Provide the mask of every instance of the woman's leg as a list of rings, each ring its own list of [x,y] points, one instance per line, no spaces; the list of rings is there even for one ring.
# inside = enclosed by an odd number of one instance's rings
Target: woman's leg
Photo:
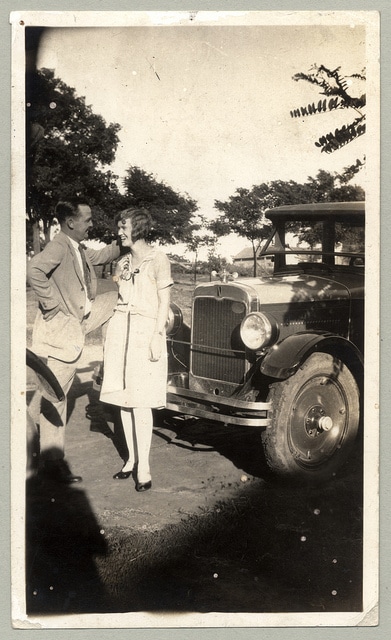
[[[126,442],[129,454],[128,458],[122,470],[123,472],[132,471],[135,462],[135,439],[133,421],[132,409],[121,408],[121,418]]]
[[[149,408],[133,408],[134,424],[137,446],[138,461],[137,478],[139,483],[148,483],[151,479],[149,461],[149,457],[152,437],[153,425],[153,421],[152,410]]]

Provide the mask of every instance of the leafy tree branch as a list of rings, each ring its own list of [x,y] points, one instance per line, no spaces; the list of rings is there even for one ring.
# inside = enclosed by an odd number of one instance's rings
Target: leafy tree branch
[[[307,73],[298,73],[293,76],[294,81],[305,81],[318,87],[321,95],[325,94],[326,98],[310,103],[303,107],[299,107],[290,111],[291,118],[300,118],[332,111],[339,109],[353,109],[358,115],[353,121],[322,136],[314,143],[322,152],[331,153],[340,149],[365,133],[365,116],[364,109],[366,102],[366,97],[364,86],[366,78],[365,69],[358,73],[345,76],[341,72],[341,67],[332,70],[324,66],[315,64]],[[356,161],[356,167],[363,167],[363,162]]]

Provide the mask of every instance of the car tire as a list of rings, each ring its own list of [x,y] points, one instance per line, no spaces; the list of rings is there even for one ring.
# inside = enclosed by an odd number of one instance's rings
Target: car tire
[[[268,466],[275,474],[291,479],[315,481],[324,479],[335,475],[351,452],[355,442],[359,427],[360,415],[360,396],[358,386],[350,370],[337,358],[325,353],[313,353],[293,376],[283,381],[271,385],[268,400],[272,402],[272,424],[262,434],[263,445]]]

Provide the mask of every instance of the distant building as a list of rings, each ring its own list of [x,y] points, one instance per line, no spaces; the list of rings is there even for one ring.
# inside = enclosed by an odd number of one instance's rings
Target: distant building
[[[247,266],[252,264],[253,262],[253,252],[252,247],[246,247],[240,251],[233,259],[233,263],[237,265],[238,266]],[[260,251],[260,247],[257,251],[257,256],[258,258]]]
[[[287,233],[285,248],[291,250],[293,254],[286,253],[286,264],[295,264],[301,259],[298,254],[293,253],[295,249],[310,249],[310,245],[305,242],[297,242],[297,236],[292,233]],[[253,267],[253,260],[254,260],[252,247],[247,247],[242,250],[233,258],[233,262],[238,268],[243,267],[249,269]],[[263,246],[257,249],[257,263],[260,268],[260,274],[271,272],[273,268],[274,256],[272,255],[266,255],[260,256]],[[321,257],[314,257],[311,261],[319,261]],[[320,248],[319,243],[313,247],[313,249]],[[272,251],[273,245],[273,241],[268,249]]]
[[[241,267],[252,267],[254,258],[252,247],[246,247],[240,251],[237,255],[233,257],[233,262],[236,266]],[[258,264],[264,264],[264,260],[270,260],[270,256],[263,256],[259,258],[261,251],[261,247],[259,247],[256,252]]]

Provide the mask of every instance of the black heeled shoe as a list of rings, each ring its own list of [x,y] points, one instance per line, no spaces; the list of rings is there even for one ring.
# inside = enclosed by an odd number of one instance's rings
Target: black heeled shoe
[[[151,481],[146,482],[144,483],[140,483],[138,480],[135,487],[137,492],[142,492],[151,489],[152,483]]]
[[[122,480],[127,479],[133,475],[135,471],[135,467],[133,467],[131,471],[124,471],[122,470],[113,475],[113,479],[117,479]]]

